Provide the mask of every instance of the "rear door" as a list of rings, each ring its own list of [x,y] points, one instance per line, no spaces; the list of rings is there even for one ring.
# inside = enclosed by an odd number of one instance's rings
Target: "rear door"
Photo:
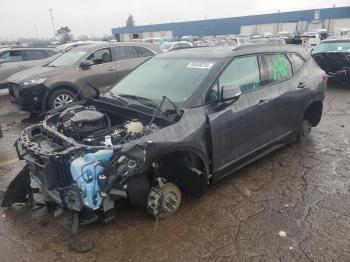
[[[292,64],[287,54],[283,53],[276,53],[272,54],[264,54],[263,57],[265,72],[265,84],[272,94],[270,103],[271,109],[271,126],[269,135],[269,139],[271,140],[279,138],[288,134],[296,129],[300,120],[300,115],[304,107],[309,90],[306,81],[307,77],[301,69],[304,61],[298,61],[299,65],[295,64],[296,68],[293,76],[293,69]]]
[[[258,56],[252,55],[235,58],[226,68],[220,76],[218,80],[208,93],[206,101],[206,109],[210,123],[212,144],[213,156],[213,167],[215,172],[219,172],[229,165],[237,162],[264,145],[268,142],[265,134],[269,126],[268,121],[270,116],[269,97],[269,93],[267,89],[262,86],[261,61]],[[226,106],[221,106],[218,101],[220,96],[220,86],[227,84],[237,86],[241,89],[242,94],[238,100]]]
[[[130,72],[134,69],[140,64],[149,58],[150,54],[147,50],[142,50],[138,47],[134,46],[117,46],[116,49],[116,54],[117,62],[116,62],[119,78],[120,79],[127,75]]]
[[[111,48],[103,48],[95,51],[88,56],[87,59],[93,61],[93,65],[86,69],[80,68],[80,78],[78,81],[77,85],[81,87],[85,86],[87,83],[99,89],[100,92],[102,93],[109,89],[109,88],[118,77],[118,74],[116,68],[116,63],[113,57]]]

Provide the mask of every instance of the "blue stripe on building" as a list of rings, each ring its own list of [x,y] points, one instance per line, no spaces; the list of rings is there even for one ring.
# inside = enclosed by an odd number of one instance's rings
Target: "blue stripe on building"
[[[156,32],[163,31],[173,31],[173,36],[196,35],[200,36],[211,35],[239,34],[241,26],[259,24],[284,23],[302,21],[310,21],[314,20],[315,12],[316,10],[320,10],[320,20],[346,18],[350,18],[350,7],[345,7],[329,8],[308,10],[287,12],[268,14],[250,16],[234,17],[230,18],[214,19],[195,21],[182,22],[158,24],[129,27],[112,28],[112,35],[131,33]]]

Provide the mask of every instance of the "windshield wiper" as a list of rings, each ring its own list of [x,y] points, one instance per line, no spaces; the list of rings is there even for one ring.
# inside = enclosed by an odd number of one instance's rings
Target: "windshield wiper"
[[[111,92],[107,92],[109,93],[105,93],[107,94],[113,98],[117,100],[125,105],[129,105],[130,104],[119,96],[116,95]]]
[[[179,117],[183,116],[182,115],[182,112],[178,106],[169,98],[165,96],[163,96],[163,100],[165,101],[166,100],[172,104],[176,113],[178,116]]]
[[[130,95],[122,94],[118,96],[123,97],[136,100],[140,103],[146,106],[151,107],[156,109],[157,107],[158,109],[158,104],[157,104],[150,99],[134,95]]]

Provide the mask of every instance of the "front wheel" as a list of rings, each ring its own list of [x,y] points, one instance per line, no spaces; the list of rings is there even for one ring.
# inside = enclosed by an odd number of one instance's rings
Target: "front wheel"
[[[298,130],[297,136],[297,140],[299,141],[303,140],[311,133],[312,125],[309,120],[304,119],[301,123]]]
[[[75,95],[74,92],[68,89],[62,88],[61,88],[54,91],[53,91],[48,100],[48,105],[49,109],[52,109],[60,107],[71,103],[74,102]]]

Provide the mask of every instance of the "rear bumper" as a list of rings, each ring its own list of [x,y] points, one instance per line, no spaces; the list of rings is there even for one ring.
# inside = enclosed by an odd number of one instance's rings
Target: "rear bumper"
[[[21,110],[36,113],[40,113],[45,110],[44,101],[45,95],[48,89],[43,85],[39,85],[23,88],[16,84],[12,83],[8,83],[8,86],[11,102],[16,105],[17,108]]]

